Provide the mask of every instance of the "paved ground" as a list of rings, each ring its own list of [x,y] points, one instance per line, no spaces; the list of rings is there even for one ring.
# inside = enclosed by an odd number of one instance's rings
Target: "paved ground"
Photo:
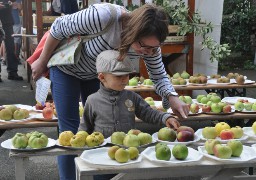
[[[31,90],[26,78],[26,73],[25,69],[23,65],[19,65],[19,74],[23,76],[24,80],[20,82],[16,81],[11,81],[7,79],[6,66],[2,66],[2,77],[3,83],[0,83],[0,104],[14,104],[18,103],[22,104],[35,105],[34,95],[34,91]],[[30,159],[28,166],[26,170],[26,179],[30,180],[47,180],[51,180],[58,179],[58,173],[56,159],[52,157],[34,157]],[[0,170],[1,168],[0,179],[3,180],[10,180],[15,179],[14,172],[14,163],[12,159],[10,159],[8,155],[9,151],[0,147]],[[28,132],[33,129],[15,129],[6,131],[2,137],[0,137],[0,142],[10,138],[17,132]],[[32,130],[37,130],[41,131],[45,133],[52,138],[57,139],[56,134],[56,128],[38,128]],[[254,71],[234,71],[246,75],[249,79],[256,80],[256,70]],[[191,126],[196,129],[207,125],[211,122],[193,122],[193,124],[187,123],[185,124]],[[154,132],[160,127],[151,126],[147,126],[141,127],[136,127],[139,129],[146,129],[150,132]],[[247,89],[247,96],[256,98],[256,93],[255,89]],[[219,72],[223,75],[225,75],[229,72]]]

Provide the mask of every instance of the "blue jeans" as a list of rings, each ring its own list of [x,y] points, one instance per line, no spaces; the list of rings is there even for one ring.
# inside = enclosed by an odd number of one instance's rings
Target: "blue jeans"
[[[52,87],[51,88],[52,92],[52,96],[54,101],[58,117],[59,133],[66,131],[71,131],[75,134],[77,131],[80,123],[79,108],[79,104],[80,94],[82,101],[83,105],[89,95],[95,92],[99,89],[99,80],[95,79],[86,81],[83,81],[75,77],[66,74],[61,71],[56,67],[50,67],[50,79],[52,83]],[[75,155],[63,155],[57,157],[60,179],[63,180],[71,180],[76,179],[75,170],[75,165],[74,161]]]

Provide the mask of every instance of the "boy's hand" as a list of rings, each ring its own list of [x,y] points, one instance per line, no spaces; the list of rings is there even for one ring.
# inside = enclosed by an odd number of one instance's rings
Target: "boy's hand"
[[[180,124],[175,118],[171,117],[173,118],[168,118],[166,121],[166,126],[175,130],[177,130],[180,126]]]

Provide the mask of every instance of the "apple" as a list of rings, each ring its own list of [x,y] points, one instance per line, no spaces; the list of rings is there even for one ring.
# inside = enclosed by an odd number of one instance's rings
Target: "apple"
[[[203,105],[202,108],[202,112],[211,112],[211,107],[208,105]]]
[[[254,102],[252,106],[252,110],[255,111],[256,111],[256,102]]]
[[[129,130],[127,134],[131,134],[138,135],[140,132],[141,134],[141,131],[137,129],[132,129],[130,130]]]
[[[186,80],[181,78],[182,79],[177,79],[179,80],[179,84],[182,85],[186,85],[187,83],[187,81]]]
[[[190,110],[193,114],[198,113],[199,109],[199,105],[197,104],[191,104],[190,106]]]
[[[242,102],[238,101],[234,104],[236,110],[238,111],[242,111],[244,108],[244,104]]]
[[[207,104],[207,102],[211,99],[207,97],[202,97],[200,102],[203,104]]]
[[[171,82],[173,85],[180,85],[180,83],[178,79],[172,79]]]
[[[255,121],[252,126],[252,131],[253,129],[254,134],[256,134],[256,121]]]
[[[130,134],[126,135],[123,141],[123,145],[129,147],[136,147],[140,146],[140,141],[139,137],[133,134]]]
[[[230,105],[227,105],[222,108],[223,113],[230,113],[232,109]]]
[[[179,133],[181,131],[189,131],[194,134],[194,130],[190,127],[186,126],[181,126],[177,129],[177,133]]]
[[[189,96],[184,96],[185,100],[185,103],[188,104],[192,104],[192,98]]]
[[[217,103],[212,103],[211,107],[211,111],[215,113],[221,113],[222,111],[222,107]]]
[[[138,84],[138,83],[137,79],[133,78],[129,80],[128,85],[131,86],[137,86]]]
[[[153,101],[155,100],[151,97],[147,97],[143,100],[148,101]]]
[[[206,140],[206,141],[204,145],[205,149],[209,155],[210,154],[213,155],[214,154],[213,149],[216,144],[220,144],[220,141],[215,139],[210,139]]]
[[[47,119],[52,119],[54,111],[53,112],[53,108],[49,107],[45,107],[42,112],[44,118]]]
[[[189,79],[190,75],[185,71],[183,71],[180,76],[184,79]]]
[[[212,101],[214,103],[219,103],[221,100],[222,99],[218,96],[211,96],[210,101]]]
[[[154,106],[155,104],[155,102],[153,101],[146,101],[150,106]]]
[[[223,107],[227,105],[227,103],[223,102],[219,102],[218,104],[220,105],[223,110]]]
[[[158,131],[158,138],[159,140],[168,141],[174,142],[176,139],[176,133],[173,129],[166,127],[162,128]]]
[[[235,135],[234,135],[233,131],[230,130],[232,129],[225,129],[220,132],[220,136],[221,140],[225,140],[234,139]]]
[[[248,111],[251,111],[252,109],[252,107],[253,103],[247,102],[245,102],[244,105],[244,109]]]
[[[119,131],[112,133],[111,138],[111,142],[115,144],[122,145],[123,145],[123,141],[126,135],[124,132],[121,131],[117,132]]]
[[[202,131],[202,136],[207,139],[215,139],[217,137],[217,133],[215,127],[204,127]]]
[[[194,134],[189,131],[183,130],[185,131],[180,131],[177,135],[177,140],[180,142],[184,142],[193,141],[194,139]]]
[[[181,73],[176,72],[178,73],[175,73],[172,77],[173,79],[177,79],[177,78],[181,77],[180,74]]]
[[[206,105],[211,106],[213,102],[212,101],[208,101],[206,104]]]
[[[219,136],[221,131],[225,129],[230,129],[230,127],[227,123],[223,122],[220,122],[216,124],[215,127],[218,137]]]
[[[144,145],[147,144],[152,143],[152,136],[150,134],[141,132],[141,133],[138,134],[138,137],[140,141],[140,145]]]
[[[213,149],[214,155],[219,158],[224,159],[230,159],[232,154],[232,150],[229,146],[225,145],[218,144],[214,146]]]
[[[238,139],[242,137],[244,133],[242,128],[239,126],[234,126],[236,127],[232,127],[230,130],[234,133],[234,139]]]
[[[200,103],[202,98],[207,96],[205,95],[198,95],[197,98],[196,98],[199,103]]]
[[[151,79],[145,79],[143,83],[145,85],[153,85],[153,83]]]
[[[209,99],[213,96],[218,96],[217,93],[210,92],[212,93],[207,94],[207,98],[209,98]]]
[[[183,101],[185,104],[186,102],[185,96],[181,95],[180,97],[179,95],[179,100]]]
[[[243,145],[240,141],[236,140],[231,140],[227,143],[227,147],[228,146],[231,148],[232,152],[232,156],[237,157],[239,157],[241,154],[243,150]]]

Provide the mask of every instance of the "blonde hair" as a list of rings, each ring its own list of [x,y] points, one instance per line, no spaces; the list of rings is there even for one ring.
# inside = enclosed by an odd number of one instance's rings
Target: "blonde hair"
[[[121,33],[121,44],[119,48],[120,54],[119,59],[122,60],[124,59],[132,43],[146,37],[153,36],[154,36],[160,41],[158,42],[163,42],[168,34],[168,24],[169,22],[168,17],[166,13],[163,8],[154,4],[144,4],[144,5],[135,10],[130,13],[126,13],[122,15],[121,19],[123,24],[123,30]]]

